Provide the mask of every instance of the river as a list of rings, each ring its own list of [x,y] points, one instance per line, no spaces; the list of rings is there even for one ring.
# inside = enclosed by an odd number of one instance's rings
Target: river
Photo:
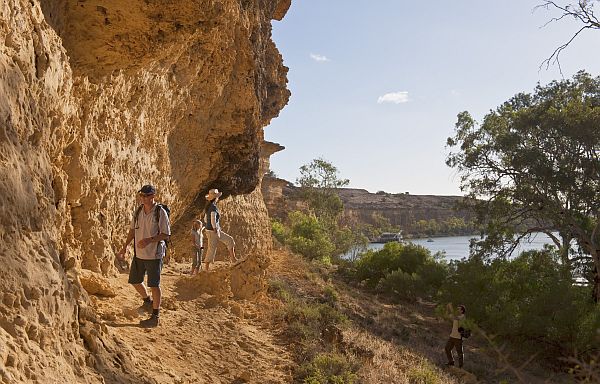
[[[445,252],[446,260],[461,259],[469,256],[469,247],[470,239],[478,237],[476,236],[450,236],[448,237],[434,237],[429,242],[427,238],[410,239],[406,241],[422,246],[430,250],[432,254],[440,251]],[[524,251],[531,250],[537,250],[542,249],[545,244],[553,244],[550,238],[544,233],[533,233],[529,240],[522,240],[520,246],[512,253],[518,254]],[[384,244],[376,243],[370,243],[367,248],[377,250],[383,248]]]

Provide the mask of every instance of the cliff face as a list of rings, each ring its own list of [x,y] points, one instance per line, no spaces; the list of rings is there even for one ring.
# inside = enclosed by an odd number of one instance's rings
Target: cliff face
[[[135,191],[148,182],[159,188],[159,200],[171,206],[174,238],[187,231],[208,189],[217,187],[228,195],[252,194],[247,197],[232,197],[224,209],[231,212],[231,223],[246,228],[237,235],[246,255],[257,257],[267,250],[269,237],[261,225],[241,225],[245,217],[234,218],[242,203],[254,207],[259,199],[259,159],[264,127],[287,102],[286,71],[280,55],[271,39],[271,18],[282,19],[290,1],[178,0],[123,0],[101,1],[61,0],[5,0],[0,3],[0,173],[1,219],[0,328],[0,374],[5,382],[100,382],[99,372],[107,382],[143,381],[126,350],[117,356],[118,342],[87,308],[87,294],[80,288],[78,276],[81,268],[106,275],[113,274],[114,249],[123,243],[135,203]],[[264,207],[259,205],[254,220],[267,220]],[[253,269],[265,264],[255,262]]]
[[[453,217],[468,219],[472,216],[466,211],[457,209],[458,204],[462,201],[462,197],[454,196],[413,195],[403,194],[371,193],[363,189],[342,188],[337,191],[344,205],[344,215],[349,219],[368,224],[378,225],[378,217],[385,217],[393,226],[398,226],[404,231],[410,233],[414,230],[417,222],[421,220],[429,220],[433,219],[441,222]],[[265,177],[262,184],[262,190],[270,216],[283,219],[289,211],[305,208],[299,197],[299,188],[285,180],[271,177]]]

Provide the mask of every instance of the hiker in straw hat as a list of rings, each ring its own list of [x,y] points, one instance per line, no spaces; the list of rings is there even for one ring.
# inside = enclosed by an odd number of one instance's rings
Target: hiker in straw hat
[[[218,242],[222,242],[226,245],[229,252],[230,262],[238,261],[238,260],[235,254],[235,243],[233,238],[229,235],[221,230],[220,223],[220,214],[216,204],[222,194],[218,189],[210,189],[207,195],[205,195],[207,202],[204,210],[205,214],[205,230],[208,242],[205,258],[206,271],[208,271],[210,263],[214,261],[216,254]]]

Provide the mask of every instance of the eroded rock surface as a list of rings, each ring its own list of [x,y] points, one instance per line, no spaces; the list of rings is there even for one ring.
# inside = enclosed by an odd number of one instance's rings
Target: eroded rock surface
[[[122,245],[135,203],[135,191],[144,183],[154,183],[159,189],[159,199],[171,206],[174,231],[190,228],[187,222],[208,189],[216,186],[228,195],[251,194],[246,197],[233,197],[227,207],[235,224],[236,203],[254,205],[261,191],[253,192],[259,181],[259,158],[264,128],[287,102],[286,73],[281,57],[271,39],[271,19],[283,17],[290,2],[215,0],[125,0],[103,1],[61,0],[0,0],[0,218],[1,257],[0,282],[0,374],[3,382],[154,382],[146,373],[136,370],[136,354],[124,347],[88,307],[89,298],[76,277],[81,268],[106,276],[114,274],[114,248]],[[236,225],[244,253],[257,259],[250,264],[260,265],[267,240],[264,225]],[[264,204],[255,210],[256,222],[266,221]]]

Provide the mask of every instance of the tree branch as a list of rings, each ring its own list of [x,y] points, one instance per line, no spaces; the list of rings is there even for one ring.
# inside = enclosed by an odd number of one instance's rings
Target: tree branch
[[[534,11],[539,8],[544,8],[547,10],[552,7],[561,11],[562,15],[559,17],[553,17],[540,28],[543,28],[551,23],[560,21],[566,17],[570,16],[576,19],[583,25],[567,42],[556,48],[552,54],[540,64],[540,71],[545,65],[547,70],[552,63],[558,64],[560,74],[563,75],[562,69],[560,63],[560,53],[569,46],[581,32],[587,29],[600,29],[600,22],[593,12],[594,1],[579,0],[576,7],[571,5],[571,4],[564,6],[559,5],[554,1],[547,0],[534,8]]]

